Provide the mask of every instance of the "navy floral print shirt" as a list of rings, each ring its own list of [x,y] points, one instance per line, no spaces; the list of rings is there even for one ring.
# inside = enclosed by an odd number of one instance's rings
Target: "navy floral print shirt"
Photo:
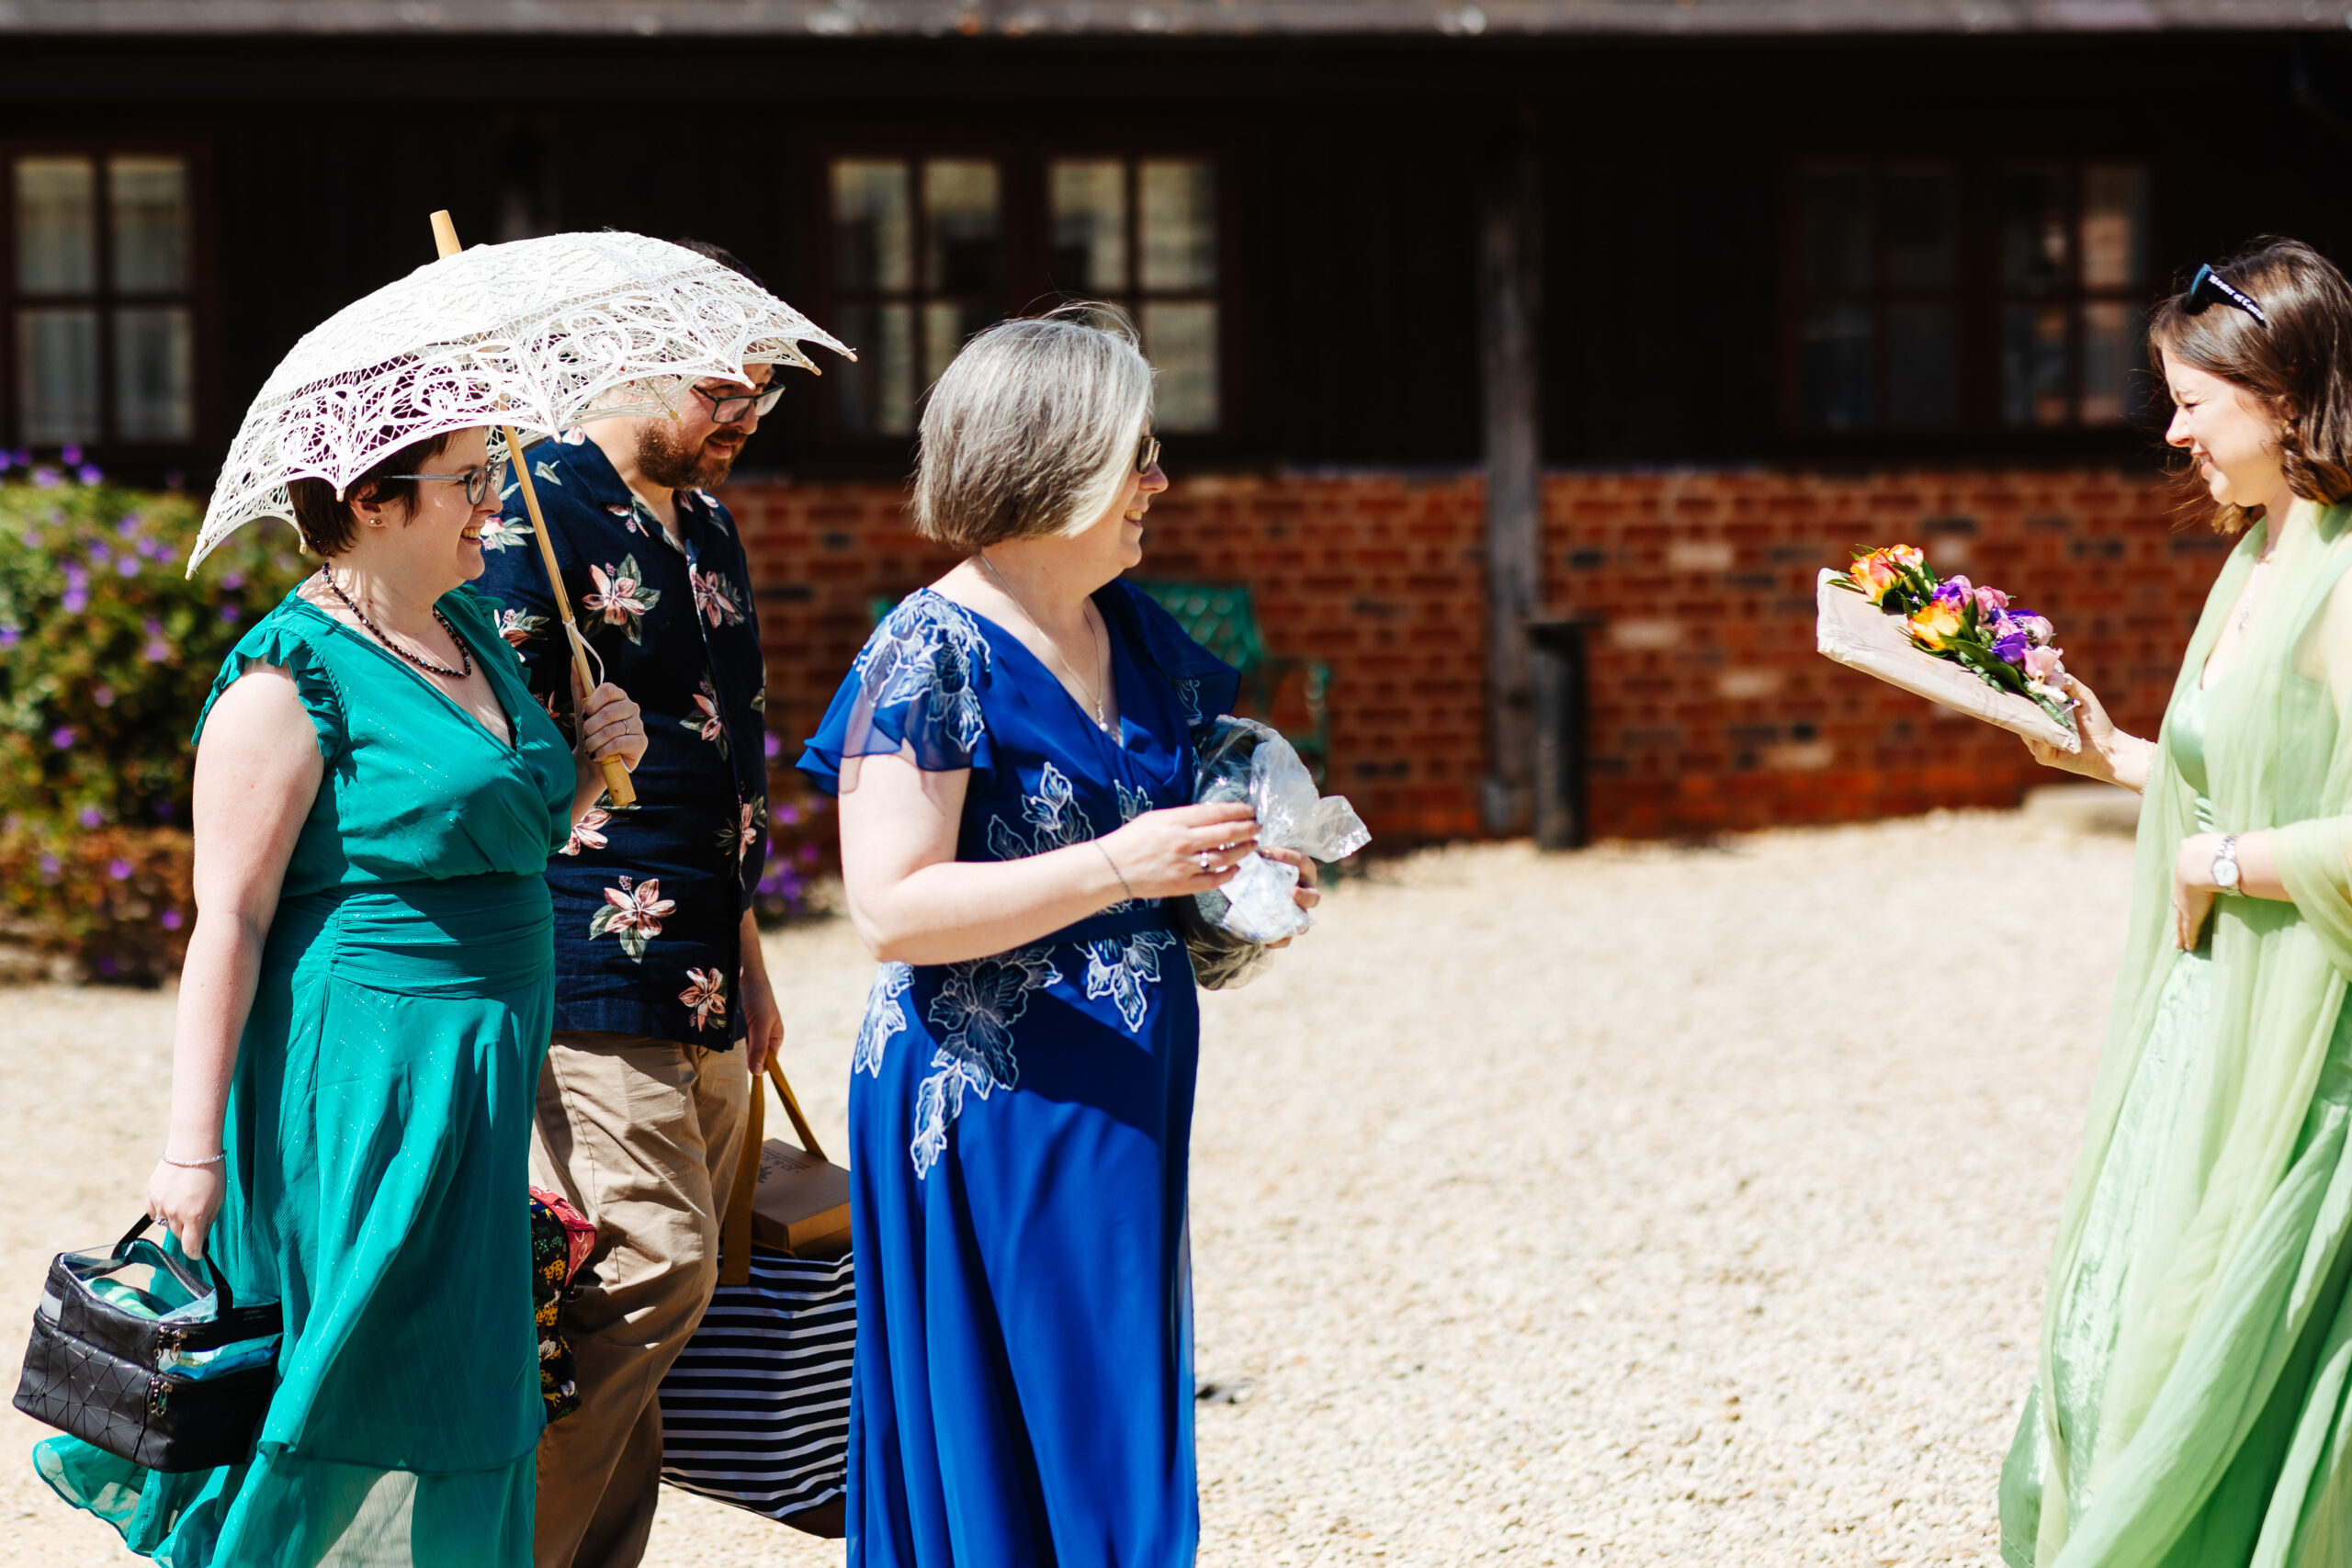
[[[762,871],[767,838],[765,680],[745,553],[727,510],[707,492],[682,490],[674,497],[684,547],[673,543],[653,513],[628,490],[600,449],[578,433],[529,449],[533,475],[581,631],[610,680],[640,706],[650,745],[633,778],[639,799],[624,811],[601,799],[548,865],[556,919],[557,1031],[611,1031],[723,1048],[742,1038],[741,922]],[[482,590],[501,602],[497,625],[526,667],[531,690],[571,736],[570,656],[517,479],[510,475],[502,516],[485,526]]]

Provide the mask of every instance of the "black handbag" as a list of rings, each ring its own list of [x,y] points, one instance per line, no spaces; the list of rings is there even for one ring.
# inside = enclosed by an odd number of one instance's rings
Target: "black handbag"
[[[143,1235],[151,1222],[143,1216],[110,1251],[60,1254],[49,1269],[14,1404],[23,1413],[153,1472],[197,1471],[248,1461],[276,1383],[282,1313],[277,1302],[238,1306],[226,1279],[208,1266],[209,1286],[187,1263]]]

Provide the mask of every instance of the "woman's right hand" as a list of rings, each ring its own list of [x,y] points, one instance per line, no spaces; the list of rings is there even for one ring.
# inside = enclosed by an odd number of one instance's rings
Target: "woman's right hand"
[[[220,1163],[193,1168],[159,1161],[148,1183],[146,1201],[148,1216],[169,1226],[188,1258],[200,1260],[211,1224],[225,1199],[225,1179]]]
[[[1196,804],[1146,812],[1096,841],[1119,872],[1129,896],[1148,900],[1195,894],[1216,888],[1231,879],[1238,863],[1254,849],[1259,829],[1250,807],[1239,802]]]
[[[2140,792],[2145,786],[2152,744],[2117,728],[2092,689],[2070,674],[2064,679],[2072,704],[2080,749],[2071,753],[2052,745],[2028,737],[2024,741],[2036,762]]]

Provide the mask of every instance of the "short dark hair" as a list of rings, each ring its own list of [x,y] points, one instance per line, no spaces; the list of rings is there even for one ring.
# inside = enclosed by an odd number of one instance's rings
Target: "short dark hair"
[[[734,254],[724,247],[695,238],[680,237],[673,243],[733,271],[758,287],[764,288],[764,282]]]
[[[350,547],[356,531],[356,519],[350,502],[364,498],[380,504],[401,502],[413,507],[418,488],[414,479],[387,478],[391,474],[414,474],[447,449],[458,432],[447,431],[410,443],[387,455],[345,487],[343,498],[338,498],[334,486],[323,478],[297,478],[288,482],[295,524],[307,551],[322,558],[338,555]]]
[[[2251,392],[2282,423],[2279,466],[2294,494],[2329,505],[2352,497],[2352,286],[2335,265],[2310,245],[2291,239],[2264,237],[2214,268],[2228,283],[2261,305],[2267,322],[2230,304],[2192,301],[2187,290],[2160,303],[2150,322],[2149,344],[2165,355]],[[2223,505],[2211,519],[2217,531],[2234,535],[2250,521],[2243,508]],[[2202,495],[2192,470],[2183,483]]]

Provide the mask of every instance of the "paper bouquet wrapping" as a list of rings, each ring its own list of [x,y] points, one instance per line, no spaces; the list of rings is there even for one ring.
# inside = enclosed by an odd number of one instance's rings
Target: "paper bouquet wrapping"
[[[2066,751],[2078,751],[2079,741],[2063,684],[2065,674],[2048,619],[2011,604],[2005,592],[1973,585],[1964,576],[1938,581],[1916,549],[1899,545],[1860,555],[1847,572],[1823,568],[1816,589],[1816,647],[1824,656],[1962,714]]]

